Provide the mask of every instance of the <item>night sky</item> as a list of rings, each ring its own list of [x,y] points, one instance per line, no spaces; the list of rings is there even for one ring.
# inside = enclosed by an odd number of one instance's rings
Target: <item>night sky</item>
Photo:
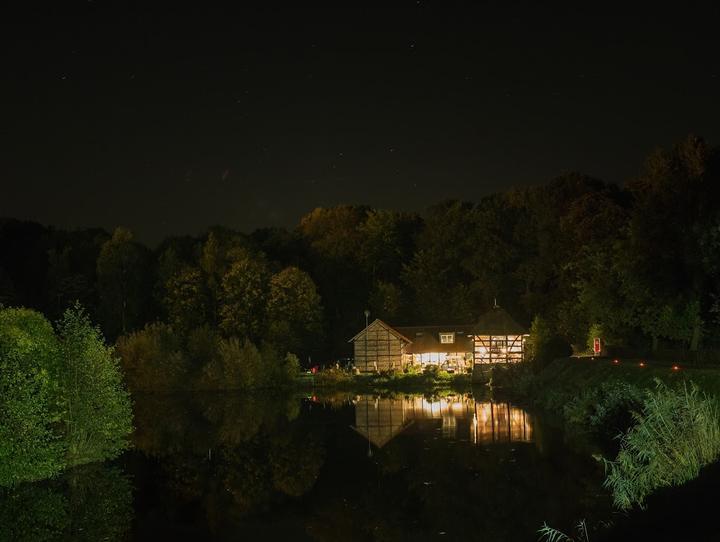
[[[542,182],[565,171],[577,170],[618,184],[636,173],[652,148],[668,145],[692,132],[720,144],[720,7],[690,7],[679,1],[671,11],[652,4],[634,14],[605,6],[547,9],[546,4],[475,3],[472,9],[459,9],[446,2],[392,2],[394,9],[371,8],[360,2],[338,2],[348,8],[258,9],[225,11],[197,1],[204,10],[184,11],[174,4],[151,9],[150,2],[124,3],[58,1],[53,11],[6,12],[3,17],[3,151],[0,166],[0,216],[30,219],[62,227],[127,225],[150,244],[169,234],[197,233],[216,223],[247,231],[264,226],[293,226],[311,208],[349,202],[416,211],[450,197],[471,200],[512,187]]]

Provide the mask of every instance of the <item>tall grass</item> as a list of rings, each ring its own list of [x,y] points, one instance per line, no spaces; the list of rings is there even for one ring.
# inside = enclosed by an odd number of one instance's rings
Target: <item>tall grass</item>
[[[646,497],[658,488],[679,485],[698,477],[701,468],[716,460],[720,455],[720,410],[715,400],[700,392],[695,384],[684,383],[680,389],[671,389],[657,380],[655,390],[647,393],[642,412],[632,414],[636,423],[621,438],[621,446],[616,460],[607,463],[608,471],[605,486],[612,490],[614,504],[621,509],[628,509],[635,505],[643,507]]]
[[[541,538],[537,539],[541,542],[589,542],[589,536],[585,520],[583,519],[576,524],[577,538],[572,538],[563,532],[544,523],[542,527],[537,531]]]

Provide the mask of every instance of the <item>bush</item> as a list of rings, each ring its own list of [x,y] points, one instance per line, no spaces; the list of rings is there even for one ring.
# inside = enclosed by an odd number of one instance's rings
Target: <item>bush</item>
[[[536,316],[531,324],[530,335],[527,342],[527,357],[533,364],[534,369],[538,372],[542,370],[555,359],[570,356],[572,353],[572,349],[569,343],[561,337],[555,334],[551,329],[548,323],[540,316]]]
[[[315,375],[314,380],[315,385],[320,386],[332,386],[349,383],[353,381],[353,377],[350,372],[336,368],[329,368],[331,369],[326,369],[319,372]]]
[[[236,337],[220,340],[217,356],[213,357],[205,366],[200,381],[200,387],[204,389],[218,389],[225,390],[262,387],[263,383],[262,364],[262,357],[256,346],[248,340],[241,342]]]
[[[564,406],[564,416],[569,423],[584,427],[596,432],[601,432],[608,436],[613,436],[627,429],[633,421],[632,413],[642,407],[643,392],[637,387],[621,381],[610,381],[585,391]]]
[[[121,358],[121,364],[126,376],[128,384],[131,390],[164,390],[181,389],[188,386],[187,377],[188,363],[183,353],[181,341],[170,325],[160,323],[146,324],[144,329],[119,338],[116,345],[117,351]]]
[[[0,309],[0,485],[12,486],[24,481],[31,481],[51,477],[67,466],[113,458],[127,448],[132,419],[130,403],[117,363],[97,328],[93,327],[82,309],[78,306],[65,312],[55,335],[50,324],[38,313],[25,309]]]
[[[635,505],[643,507],[645,498],[658,488],[679,485],[697,477],[701,468],[716,460],[720,455],[720,412],[716,401],[700,393],[694,384],[684,384],[680,390],[673,390],[658,381],[656,391],[646,393],[642,413],[633,414],[636,424],[622,436],[620,450],[615,461],[608,462],[609,472],[604,485],[612,490],[615,505],[622,509],[628,509]]]
[[[209,326],[202,326],[194,329],[190,332],[187,339],[186,348],[187,354],[193,368],[200,368],[217,355],[220,342],[220,336],[218,332]]]
[[[533,369],[531,365],[526,363],[515,363],[511,364],[494,365],[490,367],[489,374],[489,384],[493,387],[502,388],[511,392],[518,397],[525,397],[530,393],[530,389],[534,381]]]
[[[51,477],[64,467],[65,444],[57,424],[61,417],[59,378],[61,367],[60,347],[49,322],[37,312],[27,309],[0,309],[0,485],[4,486]]]
[[[405,374],[412,375],[417,375],[422,373],[422,368],[418,365],[413,364],[410,364],[406,365],[403,371]]]
[[[112,349],[106,345],[99,329],[91,324],[88,315],[78,306],[66,311],[57,326],[64,366],[60,381],[64,394],[64,433],[67,444],[67,466],[115,458],[128,447],[128,436],[132,431],[132,410],[129,395],[124,386],[118,362]]]

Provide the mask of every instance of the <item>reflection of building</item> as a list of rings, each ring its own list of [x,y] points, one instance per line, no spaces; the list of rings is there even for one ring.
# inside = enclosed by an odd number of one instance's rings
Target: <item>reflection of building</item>
[[[406,327],[392,326],[378,319],[374,321],[350,340],[353,344],[355,364],[360,371],[371,371],[401,369],[409,365],[424,367],[433,365],[461,371],[478,364],[518,362],[523,360],[526,332],[503,308],[495,307],[484,315],[473,325],[421,326]]]
[[[381,398],[370,396],[359,396],[355,402],[355,430],[378,448],[382,447],[413,423],[430,423],[440,426],[444,438],[465,438],[476,444],[486,444],[500,442],[533,441],[532,423],[525,411],[508,403],[476,402],[472,397],[460,396],[429,400],[421,396],[398,398]]]

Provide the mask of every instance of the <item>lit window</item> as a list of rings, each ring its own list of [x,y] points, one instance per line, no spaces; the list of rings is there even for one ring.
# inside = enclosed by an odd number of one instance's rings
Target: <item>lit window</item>
[[[440,342],[443,344],[447,344],[454,343],[454,333],[441,333],[440,336]]]

